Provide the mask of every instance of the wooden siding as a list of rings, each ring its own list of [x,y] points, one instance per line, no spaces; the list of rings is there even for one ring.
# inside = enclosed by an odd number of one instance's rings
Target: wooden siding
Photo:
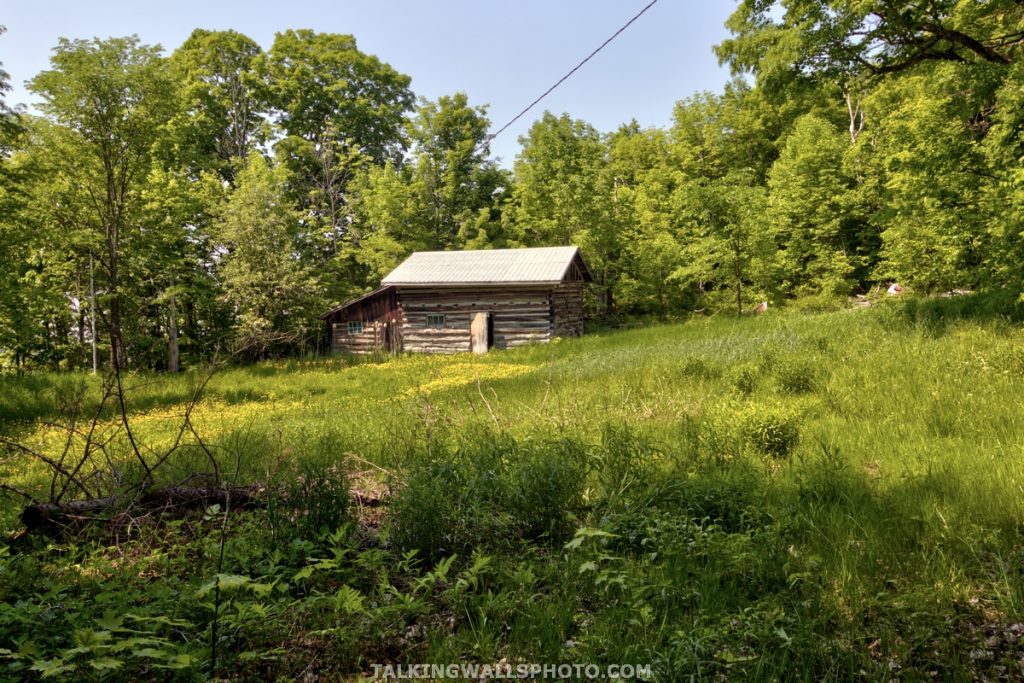
[[[555,336],[565,336],[574,337],[583,335],[583,280],[567,281],[554,288],[552,295],[552,309],[553,327]]]
[[[553,335],[552,304],[551,293],[548,288],[504,288],[400,288],[398,293],[403,315],[402,333],[403,347],[406,351],[445,353],[468,352],[471,348],[471,320],[477,312],[486,312],[492,315],[493,348],[504,349],[531,343],[550,341]],[[427,314],[445,314],[444,327],[427,326]]]
[[[323,317],[333,352],[367,353],[377,350],[446,353],[470,352],[473,348],[471,330],[474,317],[478,320],[477,352],[487,348],[505,349],[532,343],[546,343],[556,336],[580,336],[583,332],[583,287],[592,280],[578,252],[559,283],[515,284],[387,286],[329,311]],[[349,321],[362,322],[361,332],[349,334]],[[430,315],[444,315],[443,324],[427,324]]]
[[[401,349],[401,309],[395,290],[391,288],[385,288],[336,309],[324,316],[330,335],[331,348],[333,352],[368,353],[379,349],[388,351]],[[359,321],[363,323],[363,331],[352,335],[348,333],[348,321]]]
[[[363,332],[349,335],[348,330],[348,321],[332,323],[332,350],[336,352],[368,353],[378,349],[385,349],[388,345],[388,321],[375,321],[363,322]],[[396,323],[390,323],[394,330]]]

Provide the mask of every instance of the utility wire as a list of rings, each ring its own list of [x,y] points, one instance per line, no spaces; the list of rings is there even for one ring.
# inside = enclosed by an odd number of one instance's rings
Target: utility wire
[[[488,136],[482,146],[487,145],[529,111],[537,104],[558,87],[605,47],[610,43],[653,6],[659,0],[652,0],[650,2],[612,35],[561,78],[509,121],[496,132]]]

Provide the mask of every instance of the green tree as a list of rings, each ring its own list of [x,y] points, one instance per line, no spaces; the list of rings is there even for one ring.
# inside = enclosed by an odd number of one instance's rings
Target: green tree
[[[430,246],[435,249],[459,248],[479,230],[478,217],[482,211],[489,222],[499,216],[491,214],[495,201],[495,195],[507,189],[508,179],[487,156],[487,134],[490,123],[486,116],[486,107],[470,107],[466,95],[461,92],[451,96],[442,96],[437,102],[423,101],[409,127],[409,138],[412,143],[413,182],[425,212],[424,221],[428,227]]]
[[[234,313],[234,343],[256,357],[265,357],[272,348],[298,348],[319,332],[317,316],[325,301],[316,284],[312,265],[302,261],[297,246],[299,215],[287,202],[285,196],[285,174],[281,167],[272,168],[262,156],[253,152],[244,168],[238,174],[235,187],[218,211],[214,229],[217,238],[218,268],[224,299]]]
[[[843,94],[852,143],[845,156],[845,172],[854,178],[853,205],[846,208],[863,225],[870,222],[877,231],[861,230],[862,252],[880,251],[855,263],[857,280],[874,265],[874,278],[897,279],[926,291],[985,282],[1010,284],[1019,280],[1019,231],[1015,209],[1017,179],[1013,121],[1019,108],[1019,88],[1014,86],[1024,43],[1024,5],[1014,0],[983,2],[951,0],[911,4],[882,0],[854,3],[826,0],[798,0],[782,3],[743,0],[727,23],[734,36],[717,47],[718,55],[737,72],[755,72],[760,88],[788,96],[802,88],[839,88]]]
[[[214,251],[212,220],[226,190],[223,179],[214,171],[206,171],[195,177],[187,168],[153,168],[142,191],[142,222],[147,228],[133,238],[129,252],[135,295],[143,322],[132,327],[134,348],[147,348],[147,365],[177,371],[180,367],[180,357],[195,361],[212,355],[230,323],[225,306],[217,301],[217,284],[211,263]]]
[[[409,78],[373,56],[360,51],[351,35],[317,33],[310,30],[290,30],[276,35],[273,45],[260,62],[265,98],[284,136],[275,147],[276,156],[290,170],[290,199],[303,211],[303,248],[311,259],[324,262],[335,256],[350,239],[349,183],[366,163],[382,164],[389,159],[399,163],[404,147],[405,116],[414,103]]]
[[[19,117],[16,111],[6,103],[5,93],[11,91],[10,76],[3,68],[2,62],[0,62],[0,158],[6,157],[14,138],[20,127]],[[6,32],[6,28],[0,24],[0,37]]]
[[[262,64],[268,98],[280,126],[287,136],[295,136],[314,144],[320,140],[327,127],[331,128],[333,138],[378,163],[396,156],[401,149],[405,113],[413,107],[413,97],[409,87],[411,79],[375,57],[359,51],[352,35],[319,33],[309,30],[288,30],[277,35]]]
[[[546,111],[520,140],[522,148],[514,163],[515,180],[515,220],[522,242],[531,246],[570,244],[607,220],[607,194],[601,184],[606,151],[600,135],[592,126],[581,120],[572,120],[566,113],[558,117]]]
[[[54,365],[67,350],[61,346],[71,322],[71,310],[64,292],[74,292],[68,277],[68,256],[62,247],[67,245],[62,236],[37,214],[32,194],[33,188],[41,186],[45,178],[36,158],[23,150],[33,138],[35,126],[30,122],[20,138],[18,148],[1,160],[4,182],[0,183],[0,310],[0,354],[13,356],[13,362],[20,369],[32,364]],[[82,292],[77,291],[79,303]]]
[[[52,138],[60,152],[51,156],[55,183],[62,183],[77,196],[73,208],[66,209],[76,225],[91,234],[84,242],[95,255],[104,277],[104,322],[110,338],[110,360],[113,367],[122,367],[125,362],[122,310],[126,284],[130,282],[122,270],[126,244],[139,230],[140,190],[151,166],[153,147],[165,123],[173,113],[173,86],[159,47],[142,45],[136,37],[89,41],[61,39],[51,58],[51,69],[38,74],[30,83],[30,89],[41,97],[40,109],[60,126]]]
[[[511,210],[505,213],[509,224],[508,232],[514,242],[526,246],[578,245],[585,253],[592,270],[599,274],[614,270],[613,261],[619,257],[614,234],[617,225],[612,216],[613,175],[607,172],[607,146],[598,132],[587,122],[572,119],[566,114],[558,116],[546,111],[520,140],[522,148],[514,163],[515,182]],[[608,309],[612,299],[606,296],[603,307]]]
[[[19,247],[19,232],[16,218],[23,203],[17,184],[16,168],[9,158],[19,126],[16,114],[6,103],[5,94],[10,91],[10,78],[0,62],[0,255],[0,341],[0,354],[13,350],[15,363],[20,367],[26,347],[19,338],[24,329],[20,317],[26,311],[19,280],[25,257]],[[7,30],[0,26],[0,37]]]
[[[216,170],[225,180],[231,180],[237,166],[246,159],[253,145],[265,141],[264,118],[267,106],[260,98],[257,68],[263,52],[256,42],[235,31],[214,31],[196,29],[169,59],[172,76],[180,88],[179,111],[171,123],[168,141],[172,144],[176,161],[194,174],[207,170]]]
[[[641,182],[633,188],[625,187],[619,189],[619,197],[632,207],[631,225],[624,225],[620,271],[613,288],[617,307],[636,313],[656,313],[664,317],[671,313],[691,308],[696,298],[688,279],[679,277],[685,260],[686,243],[692,220],[680,205],[679,186],[685,182],[685,176],[679,171],[665,164],[658,164],[644,173]]]
[[[1015,0],[991,0],[987,2],[968,0],[934,0],[924,3],[908,3],[891,0],[870,0],[859,2],[844,0],[788,0],[783,3],[761,0],[742,0],[726,24],[734,36],[716,47],[717,55],[737,72],[754,71],[767,82],[820,75],[843,82],[861,74],[878,75],[906,71],[919,65],[934,62],[1007,64],[1019,57],[1020,37],[1024,21],[1024,6]]]
[[[700,93],[677,102],[674,109],[671,136],[674,165],[688,177],[719,178],[738,171],[751,172],[754,182],[764,184],[769,169],[778,156],[782,141],[791,130],[796,119],[811,111],[827,118],[834,113],[834,101],[820,88],[790,94],[784,99],[769,97],[763,88],[749,85],[742,79],[735,79],[726,84],[722,93]]]
[[[354,226],[357,236],[352,246],[338,257],[348,259],[350,265],[347,283],[350,288],[332,295],[335,300],[347,298],[374,286],[410,252],[430,248],[426,230],[421,221],[423,212],[413,187],[412,170],[409,166],[398,166],[388,161],[384,166],[370,166],[356,176],[352,183]]]
[[[994,172],[987,165],[983,147],[978,144],[980,133],[967,126],[974,104],[964,98],[964,77],[954,65],[939,65],[895,78],[873,92],[866,103],[869,112],[880,112],[876,125],[868,130],[859,153],[885,204],[876,216],[883,244],[877,271],[879,279],[897,280],[926,292],[976,284],[979,279],[979,268],[989,250],[986,237],[988,220],[985,200]]]
[[[616,308],[636,311],[656,310],[664,314],[669,306],[678,303],[678,293],[666,280],[679,265],[682,251],[678,238],[678,215],[671,204],[671,192],[682,176],[670,168],[669,139],[663,130],[641,129],[635,121],[621,127],[607,138],[608,151],[602,187],[610,188],[610,218],[605,229],[594,235],[600,238],[597,247],[599,258],[593,265],[605,286],[604,313],[612,313]]]
[[[486,140],[489,124],[484,107],[472,107],[462,92],[421,103],[415,118],[408,123],[408,138],[413,144],[405,164],[388,163],[383,166],[369,166],[353,181],[353,241],[341,256],[357,266],[350,279],[364,288],[372,286],[410,252],[419,249],[487,248],[504,245],[501,216],[511,182],[510,174],[488,159]]]
[[[1018,62],[1009,70],[994,95],[989,129],[981,145],[988,171],[983,175],[974,174],[975,178],[987,178],[989,182],[983,200],[985,204],[983,212],[986,221],[985,230],[991,241],[991,248],[986,255],[986,272],[987,284],[998,287],[1009,286],[1019,291],[1024,291],[1024,215],[1024,98],[1020,97],[1024,89],[1024,63]]]
[[[848,294],[855,285],[853,278],[857,255],[856,225],[851,225],[846,214],[844,198],[853,183],[842,171],[846,144],[841,134],[830,122],[810,114],[799,119],[770,172],[768,180],[771,229],[778,248],[778,286],[789,295],[834,297]]]
[[[753,174],[739,170],[714,180],[692,182],[681,189],[688,194],[688,212],[695,217],[694,229],[684,248],[684,263],[675,274],[676,278],[698,282],[701,291],[712,295],[711,304],[716,307],[723,303],[717,293],[729,294],[738,316],[743,314],[744,306],[763,299],[769,293],[767,279],[770,275],[770,259],[774,251],[765,222],[767,198],[765,188],[753,182]]]

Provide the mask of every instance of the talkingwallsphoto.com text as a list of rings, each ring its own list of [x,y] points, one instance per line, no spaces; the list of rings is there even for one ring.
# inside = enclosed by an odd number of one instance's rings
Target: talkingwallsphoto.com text
[[[430,680],[529,679],[575,680],[588,679],[650,680],[651,676],[651,664],[622,664],[618,665],[574,664],[501,663],[491,665],[485,664],[464,663],[460,664],[448,664],[372,665],[374,680],[405,680],[426,679]]]

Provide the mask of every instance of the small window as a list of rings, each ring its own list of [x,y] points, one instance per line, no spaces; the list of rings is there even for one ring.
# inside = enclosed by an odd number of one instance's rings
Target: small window
[[[349,336],[355,335],[361,333],[363,330],[363,321],[348,321],[347,326],[347,332]]]
[[[427,314],[427,327],[445,327],[445,314]]]

